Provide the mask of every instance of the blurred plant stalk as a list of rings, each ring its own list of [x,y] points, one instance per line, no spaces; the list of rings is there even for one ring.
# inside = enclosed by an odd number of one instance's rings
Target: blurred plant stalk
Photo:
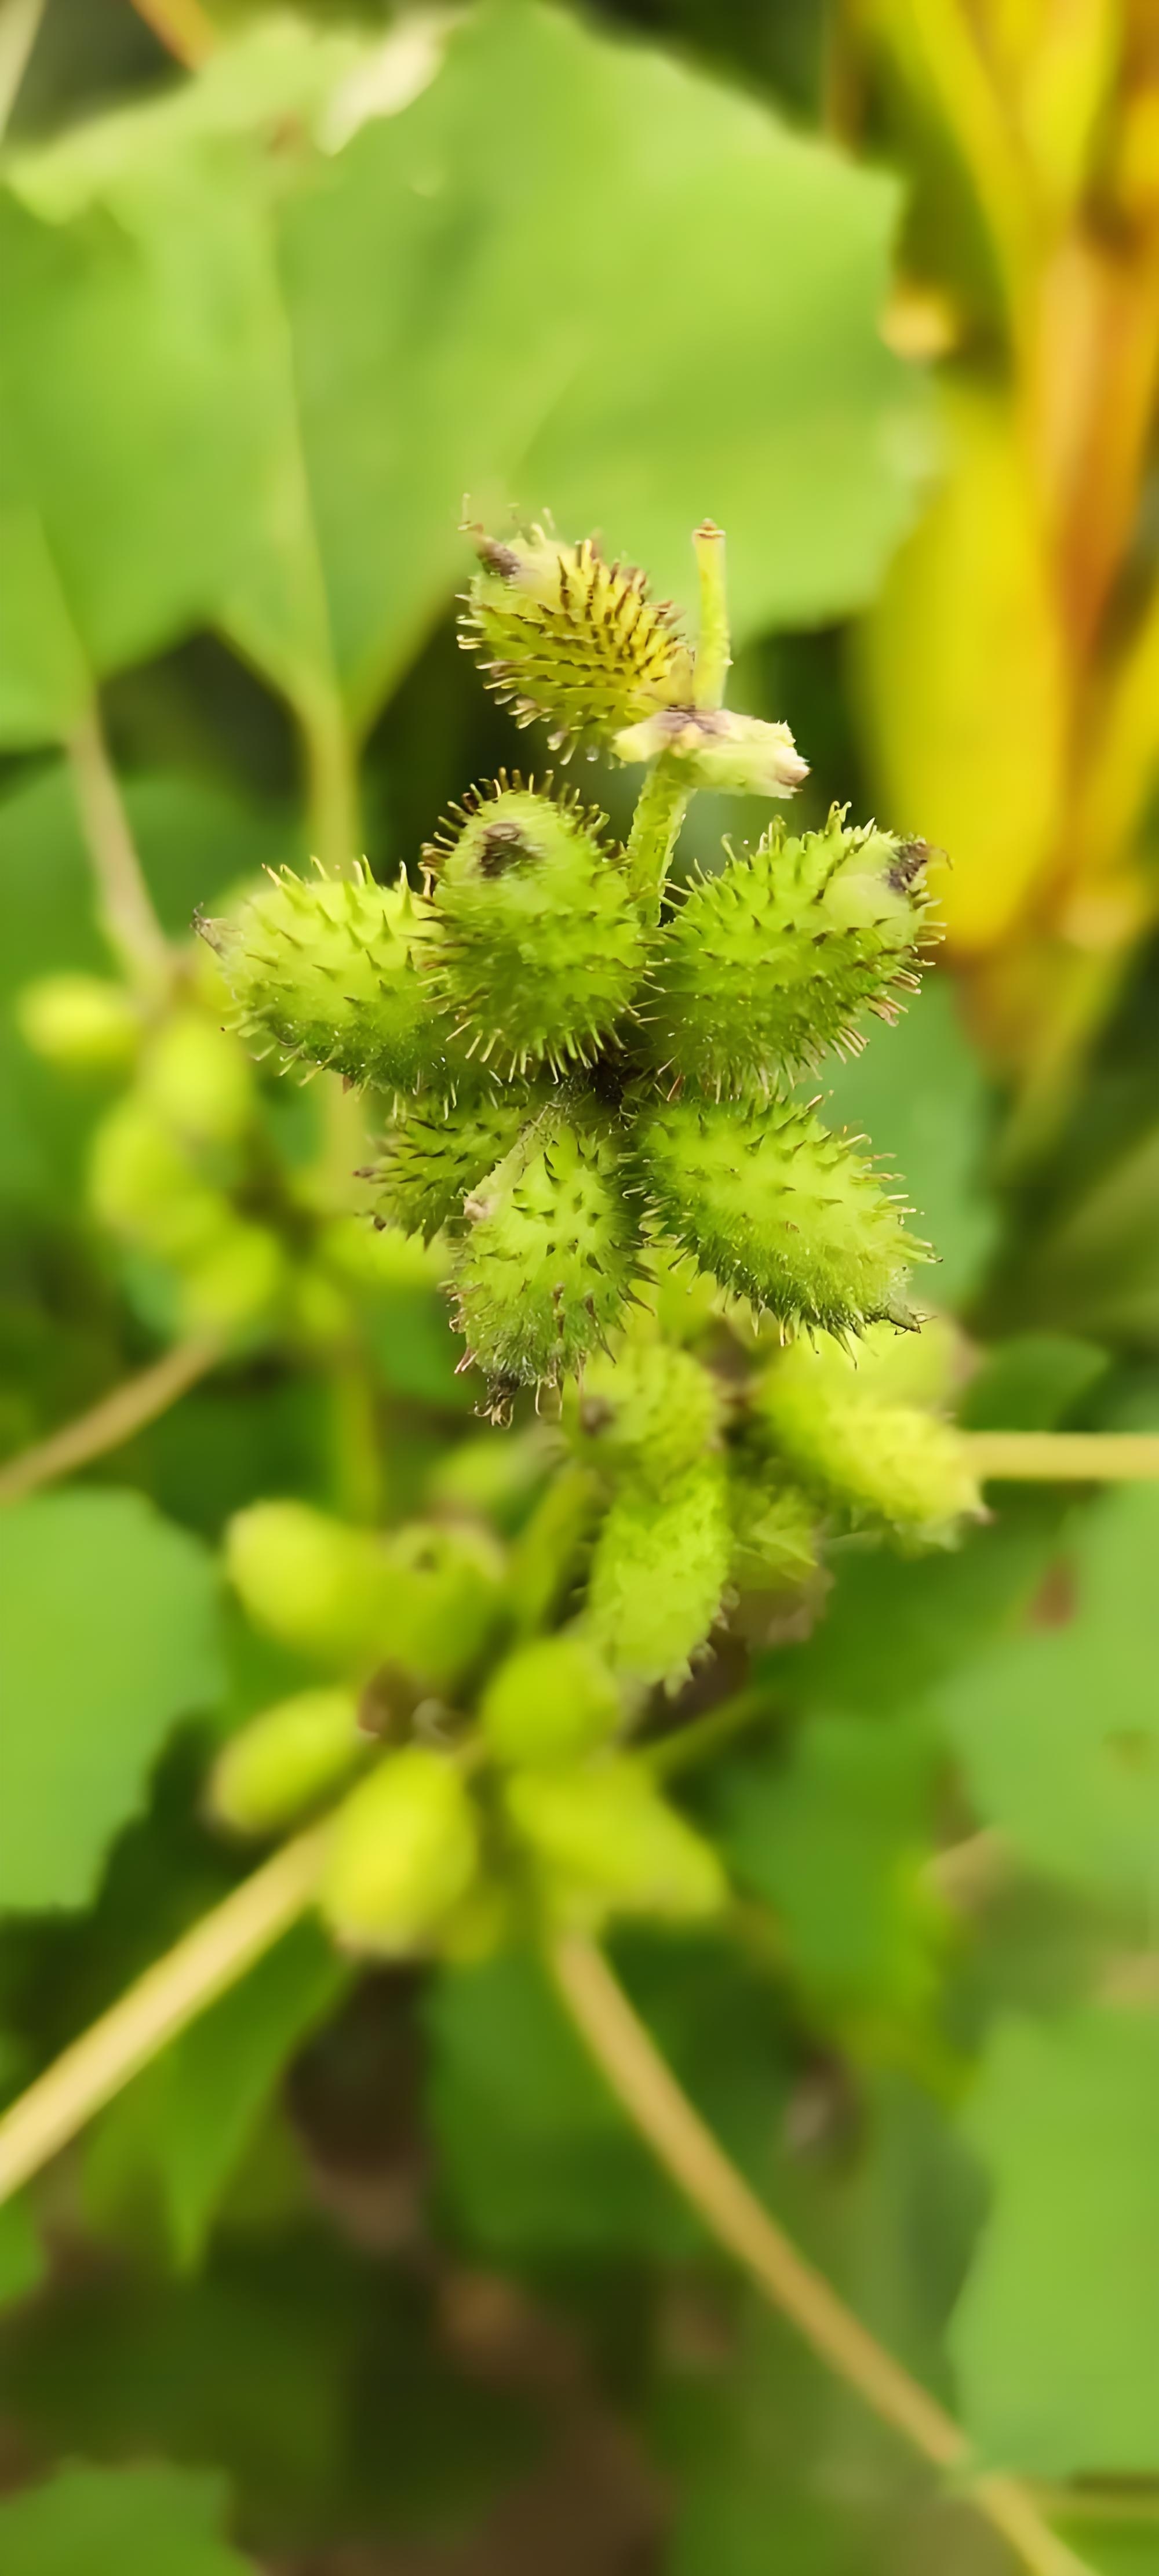
[[[900,293],[886,330],[896,346],[937,360],[940,454],[931,501],[856,637],[856,667],[865,740],[883,810],[902,827],[913,812],[949,855],[938,890],[952,955],[967,977],[976,1032],[1015,1086],[1007,1159],[1021,1161],[1054,1131],[1134,946],[1159,911],[1159,882],[1147,856],[1148,809],[1159,772],[1159,567],[1145,527],[1145,477],[1159,389],[1159,18],[1142,0],[845,0],[832,60],[832,120],[864,147],[882,144],[907,162],[915,180]]]

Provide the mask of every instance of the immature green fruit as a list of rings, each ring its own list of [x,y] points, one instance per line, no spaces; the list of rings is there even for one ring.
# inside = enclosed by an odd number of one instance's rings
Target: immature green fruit
[[[336,1818],[320,1892],[321,1909],[339,1942],[353,1950],[388,1957],[402,1957],[428,1946],[465,1897],[476,1875],[479,1857],[478,1829],[469,1791],[454,1760],[414,1744],[386,1758],[348,1798]]]
[[[618,1157],[609,1133],[560,1109],[543,1112],[465,1204],[470,1230],[456,1257],[457,1320],[471,1355],[492,1383],[499,1409],[519,1385],[560,1384],[602,1341],[621,1315],[637,1266],[638,1232],[624,1196]]]
[[[733,1537],[730,1578],[742,1590],[786,1592],[800,1588],[817,1572],[818,1560],[815,1504],[798,1487],[737,1469],[729,1478],[729,1506]]]
[[[671,606],[651,602],[646,577],[638,569],[605,564],[593,539],[565,545],[537,529],[502,541],[474,531],[480,566],[465,603],[460,642],[475,655],[488,686],[522,726],[542,717],[552,728],[549,739],[556,748],[603,741],[662,706],[688,701],[692,690],[692,662]]]
[[[628,1680],[676,1688],[687,1676],[692,1656],[704,1644],[719,1613],[729,1573],[732,1545],[724,1473],[719,1461],[709,1459],[674,1481],[662,1496],[628,1485],[617,1495],[600,1528],[591,1565],[585,1620],[595,1643],[613,1670]]]
[[[370,1532],[345,1525],[303,1503],[288,1501],[255,1504],[234,1517],[226,1532],[226,1572],[254,1624],[283,1644],[318,1662],[347,1670],[369,1669],[378,1658],[389,1622],[391,1579],[382,1541]]]
[[[272,1321],[291,1288],[294,1273],[284,1244],[270,1228],[237,1218],[226,1208],[219,1233],[182,1272],[180,1300],[183,1328],[227,1337]]]
[[[809,774],[808,765],[798,754],[789,727],[723,709],[712,711],[680,706],[661,710],[618,734],[612,746],[616,757],[627,764],[650,763],[661,757],[678,772],[689,789],[781,798],[793,794]]]
[[[571,1063],[589,1064],[598,1045],[629,1007],[643,963],[643,932],[627,881],[597,836],[602,817],[585,811],[576,798],[556,798],[502,777],[497,785],[467,800],[456,831],[423,853],[432,869],[431,902],[440,935],[431,970],[432,988],[453,1018],[455,1035],[479,1061],[512,1071],[546,1063],[557,1073]]]
[[[16,1020],[27,1045],[43,1059],[66,1072],[119,1072],[131,1066],[141,1037],[142,1023],[139,1007],[128,989],[112,981],[78,973],[61,973],[32,982],[17,996]]]
[[[305,882],[285,868],[233,916],[197,925],[215,952],[241,1015],[241,1028],[251,1041],[263,1038],[307,1064],[327,1066],[354,1082],[410,1091],[427,1082],[449,1088],[452,1079],[429,986],[418,972],[419,959],[432,945],[432,923],[403,880],[384,888],[360,870],[357,881],[319,878]]]
[[[111,1232],[164,1260],[187,1265],[210,1256],[234,1217],[228,1196],[205,1182],[189,1149],[135,1088],[117,1103],[102,1122],[94,1138],[89,1171],[89,1195],[96,1216]]]
[[[623,1717],[622,1695],[611,1673],[588,1639],[576,1631],[536,1639],[511,1654],[491,1676],[478,1708],[483,1738],[496,1761],[512,1767],[555,1765],[576,1761],[615,1734]]]
[[[698,1920],[718,1912],[727,1899],[727,1885],[715,1851],[658,1792],[644,1763],[628,1755],[609,1755],[580,1769],[518,1772],[507,1785],[506,1802],[511,1824],[533,1857],[546,1906],[556,1920],[592,1932],[613,1914],[643,1915],[653,1919]]]
[[[614,1475],[630,1478],[662,1494],[687,1469],[703,1458],[719,1436],[725,1402],[720,1382],[689,1353],[659,1341],[628,1342],[614,1361],[603,1355],[592,1362],[571,1408],[579,1452]]]
[[[196,1011],[181,1011],[166,1021],[148,1048],[141,1070],[141,1092],[178,1134],[195,1144],[233,1144],[243,1135],[253,1115],[253,1074],[238,1040]]]
[[[777,824],[753,852],[734,858],[719,875],[697,882],[663,929],[645,1017],[655,1062],[717,1095],[757,1086],[766,1092],[778,1073],[812,1063],[827,1045],[848,1041],[860,1010],[895,1019],[899,992],[915,988],[916,942],[923,927],[926,845],[875,831],[849,830],[835,807],[824,831],[788,838]]]
[[[827,1500],[858,1514],[870,1514],[921,1540],[935,1545],[952,1536],[956,1523],[981,1511],[981,1498],[960,1436],[953,1425],[915,1407],[875,1400],[872,1390],[860,1391],[855,1360],[834,1346],[815,1349],[797,1342],[771,1365],[753,1390],[753,1416],[794,1472]]]
[[[902,1210],[843,1137],[828,1132],[810,1112],[778,1101],[760,1109],[678,1099],[643,1115],[637,1135],[641,1157],[658,1214],[667,1230],[722,1283],[787,1323],[847,1335],[878,1319],[913,1323],[905,1296],[907,1265],[927,1256],[927,1249],[906,1232]]]
[[[245,1834],[272,1834],[291,1824],[344,1779],[368,1749],[367,1737],[359,1731],[357,1699],[340,1688],[305,1691],[268,1709],[248,1723],[225,1745],[212,1770],[208,1800],[213,1817],[230,1829]]]
[[[463,1200],[513,1146],[529,1114],[528,1095],[519,1088],[509,1095],[432,1104],[428,1109],[413,1104],[401,1109],[384,1139],[379,1160],[360,1176],[373,1183],[373,1211],[381,1220],[429,1241],[445,1226],[463,1217]]]
[[[482,1528],[416,1520],[388,1534],[384,1543],[388,1588],[388,1607],[379,1642],[381,1654],[433,1691],[451,1690],[479,1662],[492,1640],[503,1612],[505,1560],[496,1540]]]

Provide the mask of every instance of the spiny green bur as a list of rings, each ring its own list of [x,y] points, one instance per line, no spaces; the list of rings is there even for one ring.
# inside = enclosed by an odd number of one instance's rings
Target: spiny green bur
[[[312,1066],[326,1066],[352,1081],[407,1092],[430,1082],[449,1086],[454,1076],[445,1059],[444,1033],[417,967],[431,926],[404,879],[392,887],[380,886],[360,870],[357,880],[300,879],[287,869],[251,897],[235,917],[198,924],[217,955],[245,1032]]]
[[[671,605],[652,603],[645,574],[635,568],[606,563],[593,539],[565,545],[537,528],[504,541],[473,530],[481,566],[466,597],[460,641],[475,655],[487,684],[520,724],[546,719],[552,748],[568,750],[576,743],[599,744],[664,707],[685,702],[692,686],[692,659]]]
[[[384,1139],[379,1160],[358,1176],[373,1183],[372,1207],[377,1220],[429,1241],[441,1230],[463,1220],[464,1200],[514,1145],[530,1111],[528,1098],[517,1090],[510,1095],[443,1103],[402,1105]]]
[[[629,1342],[615,1361],[601,1355],[586,1370],[583,1387],[566,1416],[577,1452],[607,1473],[663,1495],[685,1470],[697,1464],[719,1438],[725,1399],[719,1380],[690,1353],[659,1341]]]
[[[817,1507],[796,1484],[773,1481],[768,1475],[747,1474],[740,1467],[729,1478],[729,1508],[733,1534],[733,1549],[730,1566],[731,1580],[743,1591],[790,1591],[800,1589],[818,1569]]]
[[[864,1375],[858,1365],[860,1352],[846,1354],[831,1343],[815,1349],[799,1342],[779,1357],[757,1382],[751,1398],[753,1419],[791,1471],[824,1500],[858,1517],[873,1517],[922,1543],[935,1545],[951,1539],[963,1518],[980,1514],[981,1498],[960,1437],[954,1426],[920,1404],[900,1401],[888,1349],[870,1349]]]
[[[629,1681],[675,1689],[687,1678],[692,1658],[705,1641],[719,1613],[730,1570],[732,1541],[725,1476],[721,1463],[710,1458],[687,1470],[662,1497],[629,1484],[617,1493],[601,1525],[592,1560],[585,1615],[590,1635],[612,1668]]]
[[[866,1162],[808,1111],[777,1101],[767,1108],[683,1100],[659,1106],[642,1118],[638,1134],[641,1160],[660,1223],[724,1284],[790,1326],[822,1329],[840,1337],[861,1331],[867,1322],[885,1318],[907,1327],[914,1321],[904,1293],[908,1264],[927,1257],[926,1248],[907,1233],[902,1212]]]
[[[613,1138],[588,1115],[577,1121],[551,1109],[530,1125],[516,1146],[465,1204],[470,1227],[455,1270],[458,1320],[471,1354],[501,1393],[522,1385],[559,1384],[606,1336],[619,1320],[636,1271],[638,1235],[624,1196]]]
[[[458,831],[429,845],[430,901],[440,935],[431,963],[432,983],[468,1053],[511,1073],[546,1063],[555,1071],[591,1063],[598,1045],[629,1007],[643,965],[643,929],[626,877],[597,835],[605,817],[585,811],[577,800],[502,782],[461,809]]]
[[[506,1804],[512,1827],[533,1860],[547,1912],[558,1922],[593,1932],[611,1915],[624,1914],[693,1921],[719,1911],[728,1895],[725,1878],[715,1851],[660,1794],[643,1763],[629,1755],[610,1755],[574,1771],[519,1771],[507,1785]]]
[[[718,1095],[757,1087],[766,1092],[777,1077],[813,1063],[828,1044],[854,1044],[854,1023],[866,1008],[889,1021],[896,1018],[899,994],[912,989],[926,907],[922,885],[927,847],[879,831],[849,829],[835,807],[823,832],[788,837],[777,822],[753,852],[732,858],[720,874],[696,882],[662,929],[646,1018],[651,1049],[661,1069]]]

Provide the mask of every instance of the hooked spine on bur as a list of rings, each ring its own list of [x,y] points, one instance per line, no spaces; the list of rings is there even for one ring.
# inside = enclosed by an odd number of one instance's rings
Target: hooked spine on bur
[[[706,521],[695,537],[702,603],[699,645],[635,567],[606,561],[593,538],[567,544],[538,526],[500,536],[472,529],[479,564],[465,601],[461,637],[494,692],[566,754],[578,745],[649,766],[626,848],[572,791],[509,773],[469,793],[422,856],[423,888],[281,874],[226,921],[203,925],[250,1036],[384,1096],[386,1136],[368,1178],[376,1221],[448,1240],[454,1316],[499,1417],[522,1387],[558,1387],[619,1341],[656,1258],[678,1249],[714,1281],[790,1332],[856,1337],[879,1318],[912,1328],[906,1272],[927,1254],[871,1162],[788,1096],[795,1075],[830,1049],[859,1045],[864,1014],[892,1019],[917,977],[928,927],[924,842],[850,823],[836,807],[821,829],[790,836],[781,824],[678,895],[667,889],[668,862],[688,796],[701,786],[783,798],[808,774],[787,726],[736,713],[722,703],[729,659],[721,532]]]

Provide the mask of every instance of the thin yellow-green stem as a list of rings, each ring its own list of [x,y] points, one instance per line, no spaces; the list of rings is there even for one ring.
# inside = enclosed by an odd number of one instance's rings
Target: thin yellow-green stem
[[[197,1924],[39,2077],[0,2119],[0,2204],[17,2191],[162,2049],[246,1972],[305,1911],[317,1887],[328,1831],[323,1824],[289,1842]]]
[[[0,135],[4,134],[19,95],[44,14],[45,0],[0,0]]]
[[[693,540],[699,579],[699,631],[694,674],[694,705],[702,711],[713,712],[722,706],[731,656],[725,573],[725,532],[707,519],[694,531]]]
[[[709,1710],[641,1748],[655,1778],[668,1780],[710,1758],[759,1720],[772,1714],[767,1692],[754,1687],[736,1693]]]
[[[768,2300],[789,2319],[825,2363],[940,2472],[962,2482],[962,2495],[1002,2534],[1034,2576],[1091,2576],[1091,2571],[1049,2527],[1028,2490],[1011,2477],[976,2470],[967,2436],[950,2415],[903,2369],[852,2313],[774,2221],[722,2150],[674,2078],[599,1950],[579,1936],[564,1936],[551,1949],[551,1966],[563,2001],[606,2080],[663,2165],[718,2239],[752,2275]]]
[[[131,0],[138,14],[150,27],[159,40],[177,60],[192,69],[206,59],[218,41],[216,28],[198,0]]]
[[[0,1467],[0,1504],[14,1502],[123,1445],[141,1428],[161,1415],[218,1363],[221,1345],[208,1339],[192,1339],[175,1345],[152,1365],[124,1382],[89,1411]]]
[[[689,791],[675,765],[661,756],[646,774],[636,806],[625,853],[625,869],[636,896],[658,916],[661,897],[672,856],[689,801]]]
[[[308,813],[312,850],[328,874],[338,877],[354,877],[361,852],[357,755],[352,732],[337,691],[316,689],[302,693],[295,702],[306,756]]]
[[[979,1481],[1133,1481],[1159,1479],[1159,1434],[1110,1433],[994,1432],[963,1434],[968,1459]]]
[[[109,756],[95,702],[68,741],[67,754],[80,816],[93,867],[103,927],[125,973],[139,990],[152,994],[163,993],[171,982],[173,956],[155,911],[130,828],[117,778]]]

